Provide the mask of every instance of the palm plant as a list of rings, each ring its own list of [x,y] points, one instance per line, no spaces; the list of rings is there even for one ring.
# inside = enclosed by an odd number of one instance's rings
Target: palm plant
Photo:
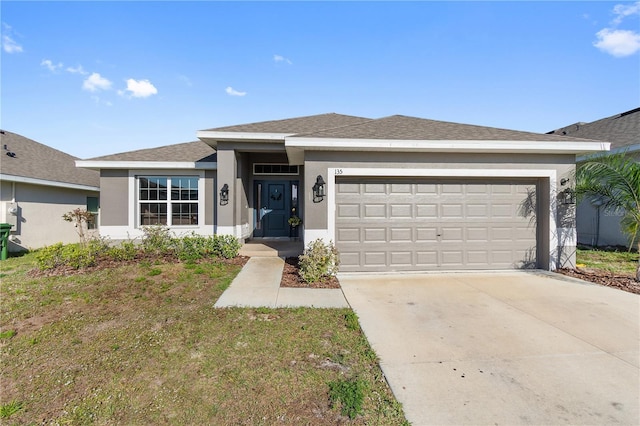
[[[640,164],[624,152],[612,155],[596,157],[578,166],[576,173],[576,191],[578,195],[601,200],[603,207],[613,210],[622,211],[621,229],[629,238],[629,249],[636,243],[640,253],[640,241],[639,237],[640,231]],[[640,282],[640,258],[636,274],[636,280]]]

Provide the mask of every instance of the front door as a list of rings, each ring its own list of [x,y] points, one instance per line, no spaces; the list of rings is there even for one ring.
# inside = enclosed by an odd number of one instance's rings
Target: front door
[[[256,219],[256,224],[254,232],[254,237],[288,237],[290,229],[288,220],[292,213],[292,187],[295,191],[296,205],[297,203],[297,182],[289,181],[280,181],[271,180],[267,181],[255,181]]]

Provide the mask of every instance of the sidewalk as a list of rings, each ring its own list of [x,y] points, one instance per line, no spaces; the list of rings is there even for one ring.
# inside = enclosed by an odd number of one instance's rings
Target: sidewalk
[[[263,307],[274,308],[297,307],[333,308],[349,308],[341,289],[281,288],[280,283],[284,266],[284,260],[279,257],[271,256],[269,257],[251,257],[247,263],[215,304],[215,308],[230,307]]]

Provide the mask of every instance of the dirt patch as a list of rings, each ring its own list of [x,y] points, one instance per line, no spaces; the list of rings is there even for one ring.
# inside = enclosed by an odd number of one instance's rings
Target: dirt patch
[[[339,280],[334,276],[327,278],[322,281],[313,283],[307,283],[303,281],[299,275],[299,261],[297,257],[290,257],[285,259],[285,263],[280,286],[282,287],[305,288],[331,288],[335,289],[340,288]]]
[[[559,269],[554,272],[602,285],[616,288],[636,294],[640,294],[640,283],[635,280],[633,276],[625,275],[619,275],[604,271],[598,270],[588,270],[586,269],[579,268],[575,269]]]

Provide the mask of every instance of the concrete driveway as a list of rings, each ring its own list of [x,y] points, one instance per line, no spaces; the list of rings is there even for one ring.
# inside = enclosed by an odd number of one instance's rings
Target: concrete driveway
[[[507,272],[503,273],[467,273],[404,275],[340,275],[340,281],[348,302],[359,316],[363,330],[380,359],[382,369],[394,393],[403,406],[408,420],[414,425],[475,424],[507,425],[524,424],[548,425],[567,424],[639,424],[640,384],[640,299],[637,295],[540,272]]]

